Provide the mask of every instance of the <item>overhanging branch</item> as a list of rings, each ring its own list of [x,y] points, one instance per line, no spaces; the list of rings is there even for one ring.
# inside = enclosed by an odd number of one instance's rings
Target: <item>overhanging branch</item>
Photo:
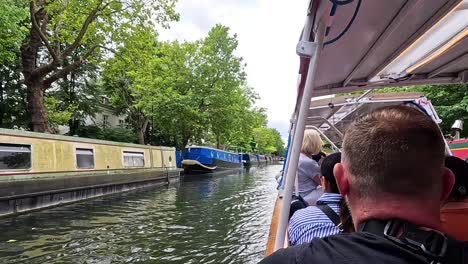
[[[70,46],[66,48],[62,55],[62,59],[70,55],[80,44],[89,27],[89,26],[97,17],[98,13],[106,8],[109,4],[109,3],[101,7],[103,0],[99,1],[97,5],[88,15],[85,21],[82,26],[78,35],[74,41]]]
[[[70,73],[80,67],[84,62],[83,60],[79,59],[80,60],[75,60],[72,64],[68,65],[65,67],[59,70],[48,78],[43,81],[45,89],[46,88],[50,87],[51,84],[60,79],[65,77]]]
[[[41,29],[36,18],[36,10],[34,1],[30,1],[30,14],[33,28],[38,34],[44,44],[54,60],[58,62],[59,58],[50,44],[47,37]]]
[[[73,71],[80,67],[81,66],[85,63],[85,59],[89,57],[99,46],[97,45],[95,46],[94,46],[86,53],[83,56],[76,60],[71,64],[59,70],[48,78],[43,81],[43,84],[44,82],[46,88],[48,87],[54,82],[60,79],[65,77]]]

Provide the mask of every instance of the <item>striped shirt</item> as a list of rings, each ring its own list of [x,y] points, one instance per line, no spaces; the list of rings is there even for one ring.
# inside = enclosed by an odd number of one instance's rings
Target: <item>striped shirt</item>
[[[332,235],[338,234],[339,230],[331,220],[318,208],[314,206],[310,206],[294,213],[289,222],[288,234],[291,245],[297,245],[310,242],[314,238],[320,238]],[[340,211],[339,204],[342,198],[341,194],[331,193],[325,193],[318,199],[317,204],[326,204],[339,215]]]

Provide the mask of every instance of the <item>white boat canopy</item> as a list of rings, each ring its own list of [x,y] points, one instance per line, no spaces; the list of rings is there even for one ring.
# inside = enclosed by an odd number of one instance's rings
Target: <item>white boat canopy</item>
[[[428,84],[443,84],[468,83],[468,0],[311,0],[307,10],[306,21],[296,51],[300,57],[300,63],[297,101],[290,127],[291,142],[284,172],[285,178],[281,187],[283,192],[278,223],[271,229],[275,245],[269,244],[267,253],[284,247],[290,206],[304,130],[308,124],[308,118],[319,115],[310,107],[312,97],[392,86],[404,86]]]
[[[468,0],[390,0],[316,0],[310,2],[306,24],[298,48],[299,55],[303,55],[301,51],[307,51],[307,42],[314,41],[321,26],[325,26],[323,44],[318,57],[316,75],[314,79],[314,96],[334,94],[381,87],[426,84],[468,83]],[[301,56],[301,72],[303,76],[307,73],[308,56]]]
[[[317,100],[312,100],[307,115],[306,128],[312,128],[318,130],[335,144],[341,147],[342,143],[342,138],[346,128],[351,122],[361,115],[372,111],[378,108],[385,106],[405,104],[412,105],[422,110],[438,124],[442,121],[438,116],[430,101],[425,97],[423,93],[415,92],[407,93],[366,93],[359,95],[354,94]]]

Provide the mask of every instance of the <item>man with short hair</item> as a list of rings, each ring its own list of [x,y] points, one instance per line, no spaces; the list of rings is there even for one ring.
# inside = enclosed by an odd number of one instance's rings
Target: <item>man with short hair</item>
[[[288,237],[291,245],[298,245],[309,242],[314,238],[319,237],[324,237],[337,234],[341,231],[338,226],[340,223],[340,204],[342,197],[339,192],[333,172],[335,164],[339,163],[341,158],[341,153],[333,153],[326,157],[325,157],[321,165],[321,172],[322,176],[320,176],[321,184],[324,193],[317,201],[317,206],[309,206],[294,213],[289,222],[288,233]]]
[[[343,144],[342,162],[334,166],[334,172],[340,192],[347,199],[357,232],[349,234],[342,234],[314,240],[310,243],[281,250],[264,259],[261,263],[405,263],[468,263],[467,246],[446,236],[441,233],[440,206],[446,199],[454,183],[454,177],[451,171],[444,167],[444,140],[436,124],[422,112],[412,107],[404,106],[390,106],[378,109],[355,120],[346,131]]]

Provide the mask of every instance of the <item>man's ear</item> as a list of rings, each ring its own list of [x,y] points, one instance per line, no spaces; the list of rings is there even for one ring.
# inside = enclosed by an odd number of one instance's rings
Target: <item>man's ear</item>
[[[341,195],[345,196],[349,194],[349,179],[345,168],[342,163],[336,163],[334,167],[333,171],[337,184],[339,190]]]
[[[445,203],[450,193],[451,192],[455,182],[455,177],[453,173],[450,169],[446,168],[444,168],[444,172],[442,178],[442,187],[441,198],[440,198],[442,203]]]

